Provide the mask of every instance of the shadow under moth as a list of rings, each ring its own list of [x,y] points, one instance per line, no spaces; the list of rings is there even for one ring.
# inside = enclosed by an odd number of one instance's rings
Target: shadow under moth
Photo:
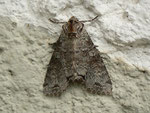
[[[64,90],[66,89],[70,82],[79,82],[85,85],[86,88],[88,92],[99,94],[107,95],[111,95],[112,93],[112,84],[108,73],[99,52],[96,48],[87,32],[84,28],[84,24],[82,23],[94,21],[98,16],[90,20],[80,21],[75,17],[74,16],[70,18],[68,22],[59,22],[49,19],[52,22],[58,24],[64,24],[62,27],[62,31],[60,36],[58,40],[53,46],[54,51],[51,59],[49,64],[48,65],[47,71],[45,79],[43,86],[43,91],[45,95],[57,96],[61,95]]]

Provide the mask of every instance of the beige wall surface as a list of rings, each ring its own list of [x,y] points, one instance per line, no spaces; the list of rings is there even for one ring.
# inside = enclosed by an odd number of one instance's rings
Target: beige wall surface
[[[0,0],[0,113],[150,113],[150,12],[150,0]],[[91,23],[86,23],[85,27],[92,40],[102,54],[106,66],[113,84],[113,96],[103,96],[91,94],[84,90],[84,89],[81,85],[75,84],[68,87],[61,97],[47,97],[42,93],[43,88],[42,86],[44,81],[47,65],[48,64],[52,54],[52,46],[48,44],[53,44],[58,38],[61,31],[61,25],[52,23],[48,21],[48,18],[52,18],[61,21],[67,21],[72,16],[76,16],[79,20],[90,19],[98,15],[100,17],[95,21]]]

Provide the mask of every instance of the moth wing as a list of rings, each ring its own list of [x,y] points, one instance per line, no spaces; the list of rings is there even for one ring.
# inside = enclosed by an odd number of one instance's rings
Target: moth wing
[[[55,96],[59,95],[67,88],[68,84],[67,78],[66,78],[65,74],[66,74],[64,70],[64,66],[63,63],[64,59],[63,55],[62,55],[64,51],[63,50],[63,41],[65,38],[65,36],[63,32],[62,32],[57,42],[53,44],[54,51],[51,59],[48,65],[48,66],[45,79],[43,86],[43,91],[45,95],[51,95]]]
[[[82,51],[81,50],[79,54],[80,63],[79,61],[81,67],[78,69],[81,70],[82,68],[82,73],[86,74],[85,75],[85,85],[88,91],[99,94],[111,95],[112,93],[112,84],[108,73],[101,56],[100,57],[100,53],[96,48],[96,47],[93,43],[85,29],[84,29],[82,33],[78,43],[80,43],[79,45]]]
[[[85,81],[86,79],[85,83],[87,90],[89,90],[91,92],[99,94],[111,95],[112,93],[112,85],[109,75],[102,59],[98,50],[96,48],[92,50],[91,50],[89,54],[91,54],[92,51],[93,53],[92,52],[93,56],[90,56],[89,67],[88,72],[87,70],[87,75],[85,77]]]

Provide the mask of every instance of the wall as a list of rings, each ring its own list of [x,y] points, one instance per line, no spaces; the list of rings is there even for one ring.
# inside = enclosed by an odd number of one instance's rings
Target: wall
[[[0,3],[0,113],[149,113],[150,111],[150,12],[150,0],[67,0],[10,0],[1,0]],[[94,22],[85,24],[86,29],[91,37],[95,45],[98,45],[98,49],[102,54],[113,84],[113,96],[102,96],[90,94],[84,90],[82,86],[76,84],[69,87],[65,93],[59,98],[44,96],[42,92],[43,87],[42,86],[46,71],[46,65],[50,62],[52,47],[48,44],[53,44],[58,39],[61,29],[61,25],[54,24],[48,21],[48,17],[62,21],[66,21],[73,15],[81,20],[90,19],[99,14],[99,18]]]

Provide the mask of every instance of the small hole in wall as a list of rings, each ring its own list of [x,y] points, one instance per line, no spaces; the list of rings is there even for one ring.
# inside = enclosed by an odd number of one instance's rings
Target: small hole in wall
[[[119,63],[116,63],[116,65],[119,65]]]
[[[145,75],[146,71],[147,70],[141,70],[141,73],[142,71]]]
[[[17,23],[16,22],[12,22],[11,26],[12,24],[12,27],[16,28],[17,27]]]
[[[128,12],[125,11],[122,16],[124,19],[129,17]]]
[[[8,72],[9,72],[11,76],[15,76],[15,73],[11,70],[9,68]]]
[[[4,50],[1,46],[0,48],[0,52],[1,54]]]

